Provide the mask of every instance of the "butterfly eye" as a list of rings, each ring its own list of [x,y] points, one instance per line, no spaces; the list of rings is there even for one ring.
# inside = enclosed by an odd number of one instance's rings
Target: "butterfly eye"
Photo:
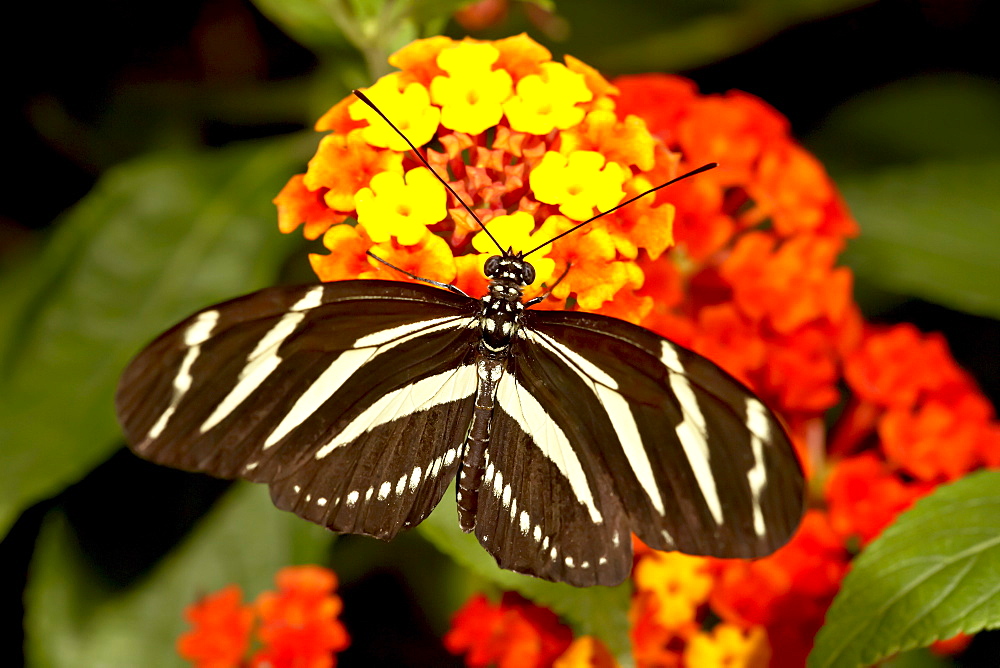
[[[500,256],[490,256],[487,260],[484,266],[484,274],[488,277],[493,278],[497,272],[499,265],[500,260]]]
[[[525,262],[523,263],[522,278],[525,285],[531,285],[534,281],[536,276],[535,271],[533,267],[530,263]]]

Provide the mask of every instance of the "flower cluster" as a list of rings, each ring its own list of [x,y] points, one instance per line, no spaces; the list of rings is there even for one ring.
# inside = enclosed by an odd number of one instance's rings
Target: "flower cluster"
[[[336,576],[329,570],[314,566],[284,568],[276,575],[277,591],[263,592],[253,604],[242,604],[240,588],[232,585],[207,596],[187,609],[186,616],[193,628],[178,639],[177,645],[180,656],[200,668],[331,668],[336,665],[335,653],[348,647],[349,639],[343,625],[336,619],[341,610],[341,600],[333,593],[337,583]],[[247,660],[254,635],[259,646]]]
[[[791,137],[787,120],[760,100],[740,92],[704,96],[686,79],[661,75],[627,76],[611,82],[569,55],[562,64],[526,36],[488,42],[437,37],[413,43],[390,58],[399,71],[378,80],[366,93],[426,156],[429,163],[486,225],[504,249],[528,250],[623,200],[709,161],[722,166],[633,203],[542,249],[531,258],[539,277],[528,296],[536,295],[562,277],[541,307],[601,312],[640,324],[716,361],[760,396],[785,420],[811,481],[811,508],[794,540],[770,557],[752,562],[715,560],[659,553],[637,545],[631,622],[635,658],[639,666],[801,666],[854,554],[923,494],[980,466],[1000,467],[1000,431],[992,408],[953,360],[940,337],[905,326],[882,328],[866,325],[852,297],[852,274],[836,260],[857,226],[822,166]],[[406,149],[405,143],[364,104],[350,97],[335,105],[316,125],[328,134],[305,174],[294,177],[276,199],[282,231],[303,228],[306,238],[321,239],[330,253],[310,256],[322,280],[405,277],[366,256],[366,250],[416,275],[452,283],[474,296],[484,292],[483,261],[499,250],[464,208]],[[497,607],[476,596],[456,617],[445,644],[473,666],[612,665],[601,645],[586,637],[575,642],[553,616],[508,595]],[[834,407],[842,407],[832,431],[825,422]]]
[[[549,610],[534,605],[514,593],[506,593],[499,604],[493,605],[482,595],[476,595],[455,615],[452,629],[444,636],[444,645],[452,653],[465,655],[466,664],[471,667],[524,668],[550,666],[569,648],[573,640],[571,631],[560,623],[556,615]]]
[[[310,256],[313,268],[323,281],[353,278],[405,278],[366,255],[368,251],[416,275],[453,283],[470,294],[482,294],[487,283],[482,271],[485,258],[509,247],[524,252],[675,173],[677,157],[650,133],[641,117],[616,114],[616,89],[590,67],[571,57],[556,63],[547,50],[523,35],[493,42],[436,37],[412,43],[389,58],[400,71],[384,76],[364,92],[414,145],[425,148],[427,161],[487,227],[502,247],[498,249],[459,201],[407,150],[406,142],[368,107],[352,96],[337,104],[317,122],[317,129],[334,131],[323,139],[305,174],[292,178],[276,199],[281,230],[288,232],[302,226],[306,238],[320,238],[331,253]],[[568,302],[589,310],[609,309],[638,322],[641,312],[625,313],[626,297],[611,306],[619,292],[629,294],[644,283],[641,261],[660,257],[672,243],[673,206],[659,195],[606,217],[532,256],[537,278],[527,294],[537,294],[565,272],[545,306],[563,309]]]

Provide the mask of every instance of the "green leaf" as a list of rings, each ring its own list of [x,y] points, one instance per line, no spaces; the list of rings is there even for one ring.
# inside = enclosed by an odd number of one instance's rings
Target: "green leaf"
[[[860,280],[869,282],[886,291],[918,297],[957,309],[992,317],[1000,317],[1000,193],[994,185],[1000,181],[1000,159],[978,162],[945,162],[891,168],[869,175],[855,175],[838,183],[861,227],[861,236],[850,242],[843,259],[855,272]]]
[[[418,526],[418,531],[430,542],[461,565],[502,590],[516,591],[537,604],[548,607],[568,622],[578,634],[589,634],[600,638],[614,654],[626,658],[630,653],[628,614],[631,589],[627,582],[616,587],[601,587],[579,588],[560,583],[555,583],[501,569],[492,557],[482,548],[473,534],[466,534],[459,529],[454,503],[439,503],[432,515]],[[454,499],[453,486],[445,495],[445,499]]]
[[[343,48],[347,46],[347,40],[324,1],[320,0],[252,0],[257,8],[290,36],[302,44],[319,52],[329,51],[334,48]],[[333,3],[341,0],[328,0]]]
[[[322,562],[334,535],[289,513],[275,511],[265,486],[239,484],[202,520],[195,530],[145,577],[127,589],[117,589],[105,583],[81,551],[75,533],[60,510],[50,512],[41,529],[25,595],[25,650],[29,665],[42,667],[137,666],[150,667],[188,665],[176,655],[176,638],[188,628],[183,616],[184,608],[206,594],[230,584],[240,585],[246,602],[265,589],[273,589],[275,572],[286,565]]]
[[[926,646],[937,640],[949,638],[960,632],[973,633],[983,629],[1000,627],[1000,471],[983,471],[942,487],[913,506],[857,557],[829,611],[808,662],[809,668],[851,668],[871,665],[901,651]]]
[[[983,156],[1000,154],[1000,86],[997,82],[961,74],[935,74],[895,81],[870,92],[852,98],[833,110],[807,142],[809,148],[818,154],[827,168],[835,175],[850,171],[869,170],[894,164],[922,162],[934,160],[978,159]]]
[[[277,232],[272,198],[288,178],[301,169],[316,139],[296,137],[200,154],[161,155],[136,160],[109,171],[90,194],[64,217],[43,252],[31,266],[0,278],[0,292],[14,297],[0,326],[0,522],[0,532],[5,532],[22,508],[61,490],[105,458],[121,441],[114,414],[113,395],[117,379],[129,358],[153,337],[195,309],[272,283],[293,241]]]

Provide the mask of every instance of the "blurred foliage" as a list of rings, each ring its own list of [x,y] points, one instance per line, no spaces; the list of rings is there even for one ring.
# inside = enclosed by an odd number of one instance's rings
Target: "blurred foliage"
[[[857,280],[878,285],[885,292],[916,296],[980,315],[1000,318],[1000,191],[983,185],[1000,179],[1000,156],[999,152],[995,158],[985,161],[943,161],[923,162],[913,166],[890,167],[868,174],[854,175],[841,179],[840,185],[852,211],[862,223],[862,235],[850,243],[841,260],[853,269]]]
[[[185,666],[174,650],[177,637],[188,628],[179,612],[201,596],[234,583],[243,590],[243,601],[252,601],[258,593],[273,588],[275,573],[286,565],[323,562],[334,535],[289,513],[275,512],[265,487],[243,482],[227,495],[185,540],[145,576],[127,588],[116,587],[98,572],[80,547],[74,529],[62,512],[54,511],[47,516],[38,539],[31,580],[25,594],[26,618],[26,658],[36,666]]]
[[[118,447],[121,437],[113,411],[113,393],[121,370],[138,348],[195,308],[273,283],[292,243],[262,223],[274,215],[270,199],[292,172],[299,170],[313,144],[296,137],[198,154],[151,155],[111,169],[91,194],[65,216],[36,260],[0,275],[2,327],[0,334],[0,484],[0,524],[6,529],[24,508],[79,479]]]
[[[350,90],[387,71],[386,55],[415,37],[462,30],[446,23],[458,0],[254,0],[261,14],[311,51],[315,64],[293,78],[246,76],[181,83],[168,78],[118,86],[88,115],[53,97],[39,96],[24,110],[36,133],[75,164],[103,174],[87,196],[58,220],[49,234],[22,245],[16,261],[6,254],[0,275],[0,522],[5,530],[33,503],[56,497],[121,446],[112,401],[117,376],[131,355],[153,336],[197,308],[281,280],[294,247],[300,275],[305,256],[299,243],[277,233],[271,200],[290,175],[301,172],[319,140],[311,133],[242,143],[230,137],[211,150],[214,127],[273,134],[309,124]],[[863,230],[844,258],[857,274],[859,293],[921,298],[981,315],[1000,316],[1000,206],[995,185],[1000,176],[1000,86],[987,78],[937,73],[914,76],[863,92],[835,107],[807,140],[840,184]],[[128,586],[110,585],[95,570],[61,508],[47,513],[36,545],[26,595],[27,655],[38,666],[175,665],[173,642],[184,625],[180,613],[198,594],[234,582],[252,598],[285,563],[323,559],[330,536],[286,513],[273,511],[264,488],[238,484],[149,574]],[[476,35],[499,38],[525,29],[559,54],[569,52],[606,72],[674,71],[739,58],[741,53],[790,29],[869,4],[860,0],[717,0],[656,5],[640,0],[623,0],[613,6],[594,0],[557,3],[516,2],[506,24]],[[438,627],[472,588],[512,589],[557,611],[580,632],[600,635],[619,656],[627,655],[628,588],[579,590],[500,571],[473,538],[458,531],[452,505],[446,501],[400,549],[407,553],[391,566],[412,581],[412,591]],[[392,551],[381,544],[344,542],[334,550],[347,578],[359,578]],[[408,555],[426,552],[439,549],[429,576]],[[256,20],[234,3],[247,26]]]

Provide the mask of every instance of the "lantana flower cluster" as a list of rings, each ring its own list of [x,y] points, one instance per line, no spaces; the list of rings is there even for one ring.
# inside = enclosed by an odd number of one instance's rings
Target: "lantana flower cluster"
[[[865,323],[852,297],[852,275],[836,258],[859,229],[820,163],[792,139],[787,119],[758,99],[742,92],[703,96],[688,79],[662,75],[625,76],[612,82],[571,56],[556,63],[547,50],[523,35],[493,42],[437,37],[412,43],[389,59],[399,70],[380,79],[365,93],[425,153],[430,164],[479,216],[505,249],[529,250],[576,224],[688,169],[713,161],[721,166],[644,198],[542,249],[531,258],[539,276],[527,296],[553,291],[539,307],[600,312],[640,324],[710,358],[753,389],[784,419],[810,478],[810,507],[795,538],[773,556],[755,561],[725,561],[652,551],[637,543],[630,633],[638,666],[801,666],[854,554],[924,494],[979,467],[1000,467],[1000,430],[992,407],[952,358],[942,338],[905,325],[884,328]],[[407,278],[366,256],[366,250],[418,276],[453,283],[475,297],[484,292],[483,261],[498,250],[468,213],[363,103],[351,96],[334,106],[316,125],[326,135],[305,174],[294,177],[276,199],[282,231],[299,229],[331,252],[309,256],[320,279]],[[474,667],[614,665],[606,650],[593,638],[573,638],[552,614],[508,595],[496,605],[476,596],[456,616],[445,644]]]
[[[341,600],[333,593],[337,584],[336,576],[330,570],[317,566],[301,566],[282,569],[276,576],[277,591],[263,591],[253,603],[243,604],[241,590],[233,584],[207,596],[187,609],[186,616],[193,628],[178,639],[177,647],[179,655],[199,668],[333,668],[336,664],[336,653],[349,646],[349,638],[345,629],[337,618],[342,608]]]
[[[383,77],[364,92],[416,146],[425,146],[427,160],[483,222],[503,248],[497,248],[468,212],[410,152],[402,139],[363,102],[352,96],[335,105],[316,125],[317,129],[334,131],[323,139],[305,174],[294,177],[276,198],[281,230],[288,232],[302,226],[307,239],[321,238],[331,253],[311,255],[312,267],[323,281],[353,278],[405,278],[366,255],[366,251],[416,275],[454,284],[471,295],[483,294],[487,283],[482,270],[486,258],[510,247],[523,252],[675,174],[678,156],[650,133],[641,117],[616,114],[616,89],[590,67],[567,55],[565,64],[556,62],[545,48],[523,35],[492,42],[437,37],[415,42],[393,55],[389,62],[401,70]],[[614,296],[643,286],[642,261],[659,258],[670,245],[674,207],[657,195],[606,217],[532,256],[537,278],[526,294],[537,295],[566,271],[544,306],[565,309],[568,298],[581,309],[613,311],[638,323],[642,314]]]

